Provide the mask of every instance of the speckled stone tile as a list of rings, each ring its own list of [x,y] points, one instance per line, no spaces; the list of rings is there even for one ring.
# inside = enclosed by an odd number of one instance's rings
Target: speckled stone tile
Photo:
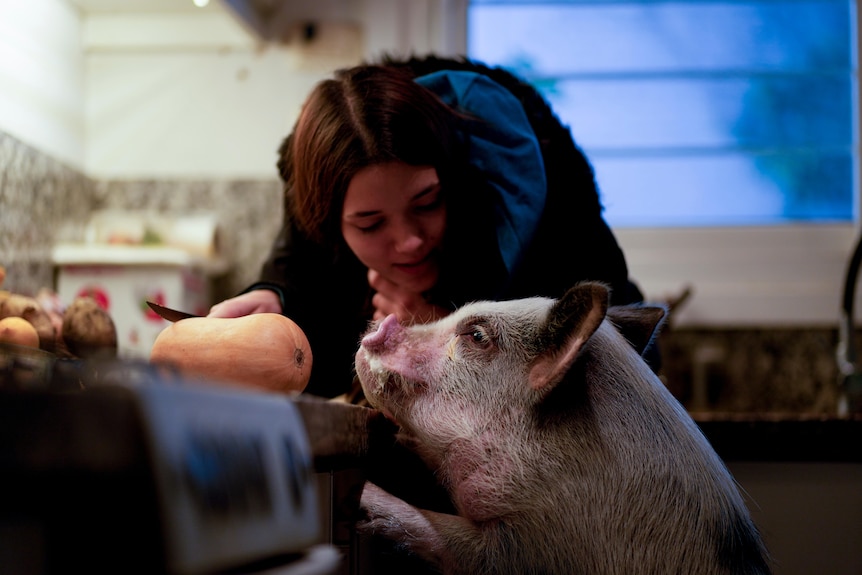
[[[57,162],[0,131],[0,261],[7,269],[7,289],[34,295],[40,288],[53,286],[54,272],[49,255],[55,243],[83,241],[86,224],[94,211],[102,209],[140,210],[175,216],[207,213],[215,215],[219,224],[219,244],[221,256],[228,262],[228,272],[213,281],[212,294],[214,302],[233,295],[255,280],[280,225],[282,214],[282,189],[277,177],[267,181],[145,180],[118,180],[96,181]]]
[[[782,412],[835,413],[839,392],[836,356],[837,329],[774,329],[704,330],[674,329],[662,334],[659,340],[663,359],[662,377],[671,392],[690,409],[729,412]]]
[[[243,180],[225,181],[173,180],[110,180],[97,182],[94,197],[94,209],[113,209],[140,210],[175,216],[180,215],[215,214],[219,226],[219,254],[229,262],[229,271],[213,282],[213,300],[218,301],[237,293],[255,280],[281,224],[283,199],[281,183],[275,179],[271,181]]]
[[[51,248],[58,241],[81,234],[92,208],[94,182],[82,174],[50,158],[10,136],[0,131],[0,263],[6,267],[7,277],[3,288],[30,295],[35,294],[40,288],[53,286],[53,267],[50,261]]]

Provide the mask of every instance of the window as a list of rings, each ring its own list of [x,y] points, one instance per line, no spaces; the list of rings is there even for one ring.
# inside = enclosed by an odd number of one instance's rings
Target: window
[[[738,324],[834,323],[838,316],[840,286],[854,238],[857,209],[856,22],[855,4],[847,0],[701,0],[679,1],[631,0],[515,1],[471,0],[467,12],[467,52],[476,59],[508,68],[532,81],[545,95],[594,165],[608,220],[623,244],[635,278],[655,299],[691,283],[695,291],[691,309],[683,311],[688,322]]]

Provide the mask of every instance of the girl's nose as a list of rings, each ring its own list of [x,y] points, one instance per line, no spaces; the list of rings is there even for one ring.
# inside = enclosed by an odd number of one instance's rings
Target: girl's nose
[[[409,253],[416,250],[421,247],[424,241],[419,228],[413,225],[405,223],[398,228],[395,235],[395,250],[399,253]]]

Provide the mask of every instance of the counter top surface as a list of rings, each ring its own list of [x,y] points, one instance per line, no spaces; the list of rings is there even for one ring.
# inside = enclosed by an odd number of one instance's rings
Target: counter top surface
[[[720,456],[726,461],[803,462],[845,462],[862,463],[862,415],[855,415],[841,418],[822,414],[782,413],[691,413],[693,417]]]

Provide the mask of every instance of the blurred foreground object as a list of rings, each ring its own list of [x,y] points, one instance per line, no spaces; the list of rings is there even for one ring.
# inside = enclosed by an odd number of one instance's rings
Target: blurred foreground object
[[[0,554],[4,574],[92,573],[203,574],[221,572],[252,572],[279,567],[279,573],[334,573],[341,559],[333,546],[324,546],[310,444],[301,412],[290,397],[223,386],[212,386],[142,362],[62,360],[34,348],[39,357],[25,356],[19,346],[2,346],[0,356],[0,392],[0,471],[5,483],[0,498]]]

